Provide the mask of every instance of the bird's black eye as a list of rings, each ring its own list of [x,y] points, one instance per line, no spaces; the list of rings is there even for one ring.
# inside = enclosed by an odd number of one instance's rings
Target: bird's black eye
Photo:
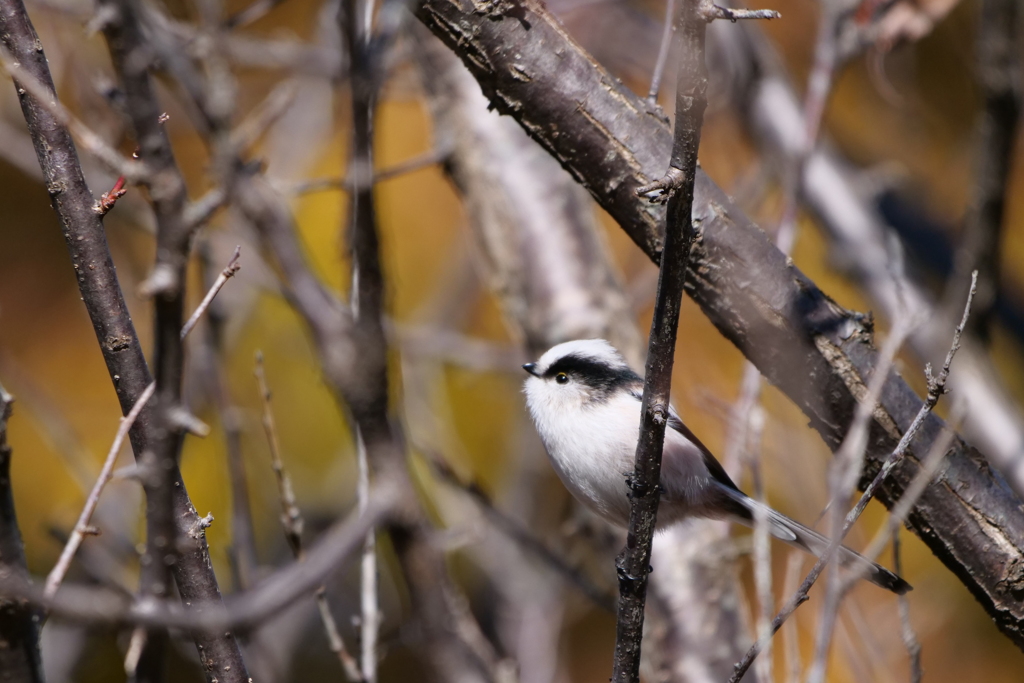
[[[569,380],[568,374],[561,372],[555,375],[555,381],[559,384],[566,384]]]

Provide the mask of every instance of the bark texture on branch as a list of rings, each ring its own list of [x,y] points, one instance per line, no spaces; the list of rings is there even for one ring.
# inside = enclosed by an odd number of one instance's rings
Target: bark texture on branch
[[[664,247],[660,260],[659,276],[649,339],[641,408],[642,417],[633,473],[628,478],[630,510],[626,544],[616,562],[619,590],[616,642],[614,653],[612,682],[618,683],[638,682],[648,578],[658,507],[661,497],[661,461],[670,403],[672,373],[682,299],[695,233],[693,213],[697,157],[707,99],[707,70],[705,60],[705,35],[707,20],[702,16],[700,0],[683,0],[676,23],[680,40],[680,61],[677,78],[676,106],[672,154],[664,176],[658,183],[668,195]]]
[[[122,410],[125,416],[153,380],[125,302],[112,260],[100,215],[94,209],[95,200],[84,180],[76,149],[68,129],[21,87],[16,85],[19,97],[54,210],[58,215],[76,274],[81,296],[91,320]],[[176,467],[173,471],[173,518],[180,543],[178,563],[174,567],[174,578],[185,604],[220,602],[221,595],[210,560],[205,534]],[[29,74],[53,93],[53,83],[42,47],[21,0],[1,0],[0,5],[0,38],[7,50]],[[217,680],[245,683],[247,677],[237,644],[230,632],[212,636],[201,633],[194,638],[209,678],[211,667],[231,668],[220,673]],[[150,408],[142,412],[129,435],[137,458],[144,452],[153,427],[154,411]]]
[[[484,7],[465,0],[422,0],[415,10],[420,18],[461,57],[498,110],[513,116],[576,177],[652,259],[659,258],[658,209],[633,197],[633,190],[663,173],[672,144],[669,130],[639,99],[592,61],[536,0],[509,1]],[[690,267],[689,293],[719,330],[802,409],[831,448],[837,448],[851,421],[859,397],[864,394],[876,360],[870,319],[839,307],[794,267],[704,173],[698,173],[693,218],[701,227]],[[947,469],[926,491],[907,523],[967,586],[1007,636],[1024,649],[1024,607],[1017,598],[1024,586],[1024,516],[1019,502],[992,473],[982,455],[958,438],[950,449]],[[920,407],[921,399],[894,373],[874,414],[862,484],[870,480]],[[943,423],[932,416],[903,463],[893,473],[877,497],[892,506],[913,477]]]
[[[143,288],[151,290],[155,310],[153,363],[156,385],[152,431],[142,458],[142,480],[146,495],[146,550],[140,574],[140,594],[163,598],[170,594],[171,572],[177,562],[177,532],[173,519],[173,491],[176,467],[184,436],[182,425],[173,419],[174,414],[183,410],[181,403],[184,363],[184,347],[181,332],[184,317],[185,273],[190,254],[189,231],[184,219],[187,196],[185,185],[175,161],[149,74],[153,59],[145,44],[132,2],[105,0],[99,8],[110,17],[103,29],[113,66],[124,90],[125,106],[139,149],[139,157],[148,167],[147,187],[157,226],[156,265]],[[150,630],[133,678],[136,682],[164,680],[167,633]]]

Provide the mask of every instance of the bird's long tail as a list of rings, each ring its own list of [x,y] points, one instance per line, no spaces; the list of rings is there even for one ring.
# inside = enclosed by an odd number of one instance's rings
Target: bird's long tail
[[[830,543],[829,539],[817,532],[748,497],[740,491],[722,486],[722,491],[743,510],[737,510],[734,516],[739,522],[752,527],[758,510],[764,510],[769,524],[769,533],[783,542],[819,557],[825,553]],[[910,584],[889,570],[871,561],[845,546],[839,546],[835,557],[841,565],[863,571],[867,580],[898,595],[902,595],[911,590]]]

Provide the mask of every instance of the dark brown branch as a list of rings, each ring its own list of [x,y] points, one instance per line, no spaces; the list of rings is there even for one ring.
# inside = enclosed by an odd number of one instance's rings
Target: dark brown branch
[[[596,65],[567,35],[536,0],[517,0],[483,15],[467,0],[421,0],[416,15],[462,57],[497,110],[512,115],[576,177],[652,259],[660,258],[659,207],[635,199],[634,190],[664,172],[672,136],[665,125],[647,112],[646,104]],[[688,291],[712,322],[776,385],[802,409],[830,447],[838,448],[877,360],[868,319],[841,308],[787,261],[711,181],[698,170],[694,210],[701,232],[692,254]],[[991,473],[982,455],[958,438],[952,446],[947,477],[959,485],[932,484],[925,492],[907,523],[978,599],[996,623],[1019,647],[1024,647],[1024,607],[1006,591],[1017,581],[1012,569],[1024,560],[1024,516],[1017,501]],[[922,402],[894,372],[886,384],[869,433],[866,469],[860,485],[866,486],[913,419]],[[930,415],[905,460],[893,470],[877,496],[885,505],[893,505],[918,470],[918,455],[938,436],[943,422]]]
[[[58,120],[49,108],[24,91],[19,91],[21,104],[52,202],[60,221],[76,273],[80,292],[93,326],[122,410],[126,416],[152,380],[117,279],[100,216],[93,209],[95,201],[84,181],[76,150],[67,127]],[[183,599],[195,603],[220,600],[220,593],[210,564],[205,535],[199,531],[198,518],[175,466],[173,495],[178,537],[186,541],[174,574]],[[39,40],[20,0],[3,0],[0,4],[0,33],[5,47],[27,73],[53,93],[53,84]],[[197,644],[205,660],[241,663],[240,655],[232,636],[218,633],[212,636],[203,635]],[[136,458],[144,452],[153,421],[153,411],[151,407],[142,413],[130,435]],[[233,665],[234,672],[245,668]]]
[[[17,597],[1,597],[0,602],[0,672],[13,683],[43,683],[43,673],[39,647],[39,632],[37,619],[32,606]],[[0,384],[0,575],[10,575],[28,582],[28,575],[22,539],[16,516],[10,471],[12,450],[7,440],[7,429],[14,399]]]
[[[1017,0],[984,0],[980,4],[976,50],[976,71],[984,105],[977,126],[972,197],[955,259],[955,272],[949,283],[946,306],[951,319],[957,312],[959,296],[970,280],[972,271],[978,271],[978,294],[969,330],[985,342],[989,342],[1001,274],[999,248],[1003,230],[1009,178],[1012,168],[1021,108],[1021,61],[1020,46],[1022,11]]]
[[[46,106],[19,88],[19,97],[54,210],[58,215],[76,274],[81,295],[93,325],[103,356],[116,387],[123,414],[127,413],[152,380],[127,310],[110,255],[101,218],[93,209],[95,201],[85,182],[74,143],[68,130]],[[0,32],[6,49],[27,73],[53,93],[53,84],[43,51],[37,48],[39,40],[20,0],[3,0],[0,4]]]
[[[700,0],[682,0],[677,27],[681,50],[677,84],[674,142],[667,178],[673,183],[669,193],[665,245],[661,257],[658,285],[649,340],[642,404],[642,418],[633,474],[628,479],[631,503],[626,545],[616,562],[619,586],[616,638],[612,683],[631,683],[639,680],[640,656],[651,549],[661,492],[659,486],[663,443],[670,405],[671,380],[679,315],[688,260],[695,233],[691,219],[700,135],[706,106],[707,74],[704,50],[706,21],[700,12]]]
[[[166,119],[155,96],[149,72],[153,59],[144,39],[134,3],[129,0],[103,0],[98,9],[109,16],[103,28],[111,59],[125,94],[125,110],[133,126],[140,157],[150,171],[145,180],[157,225],[155,266],[141,289],[154,299],[155,346],[153,356],[156,390],[153,401],[153,431],[141,458],[142,482],[147,496],[146,515],[147,540],[140,581],[140,593],[163,598],[170,594],[171,573],[178,560],[178,530],[174,522],[173,499],[177,462],[187,425],[182,398],[184,367],[183,320],[186,270],[190,254],[191,229],[184,215],[188,202],[185,180],[177,166],[164,125]],[[163,681],[166,632],[149,632],[134,677],[138,681]],[[203,661],[208,679],[216,679],[220,668],[230,663]]]
[[[155,391],[156,387],[154,382],[145,390],[136,404],[122,420],[97,479],[90,490],[78,520],[67,541],[57,562],[47,577],[43,594],[49,598],[57,592],[68,571],[78,549],[87,535],[98,533],[90,523],[103,490],[112,477],[114,465],[129,431]],[[215,281],[202,301],[181,331],[181,339],[185,339],[227,281],[241,267],[237,264],[241,248],[236,248],[233,258],[221,273],[220,277]]]

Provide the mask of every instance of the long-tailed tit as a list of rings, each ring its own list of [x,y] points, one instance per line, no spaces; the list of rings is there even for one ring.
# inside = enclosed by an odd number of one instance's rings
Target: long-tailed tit
[[[630,515],[629,489],[623,477],[632,472],[640,424],[643,380],[629,367],[619,352],[604,339],[570,341],[553,347],[536,362],[522,366],[530,375],[524,387],[529,410],[559,478],[575,497],[611,523],[625,528]],[[756,510],[764,510],[771,535],[793,546],[820,557],[829,545],[829,539],[744,495],[716,459],[671,410],[665,436],[660,484],[662,490],[657,523],[662,528],[691,516],[725,519],[753,527]],[[895,574],[842,546],[836,556],[840,563],[865,569],[867,580],[901,595],[912,587]]]

